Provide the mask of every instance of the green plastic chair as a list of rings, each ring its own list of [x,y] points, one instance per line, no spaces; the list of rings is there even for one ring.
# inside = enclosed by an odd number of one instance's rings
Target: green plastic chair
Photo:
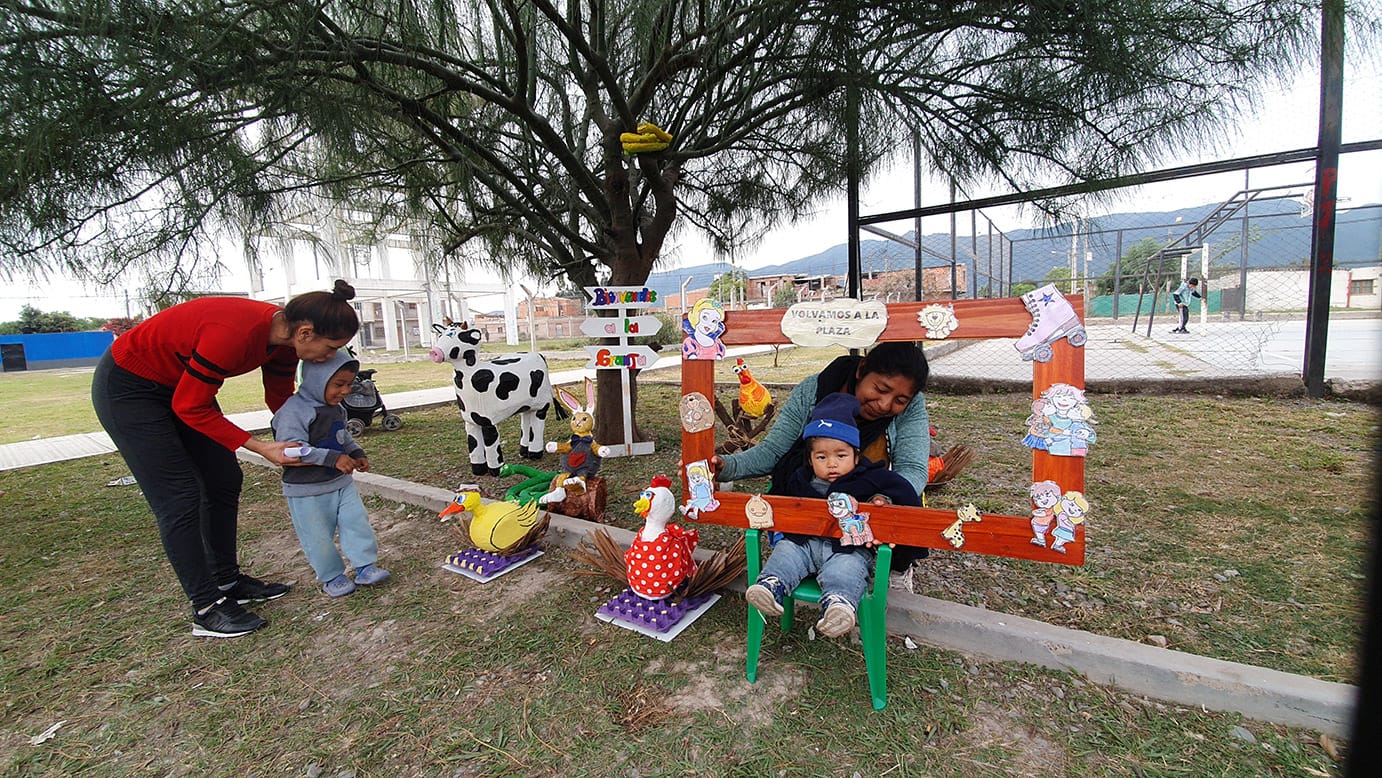
[[[872,587],[866,592],[858,608],[858,616],[873,709],[883,709],[887,701],[886,678],[886,615],[892,548],[885,544],[878,546]],[[746,678],[751,683],[756,682],[759,657],[766,619],[756,608],[747,605],[747,622]],[[822,592],[813,576],[800,583],[783,604],[784,612],[780,619],[783,632],[792,631],[795,600],[818,603]],[[761,570],[761,530],[749,529],[746,534],[747,578],[749,586],[755,583]]]

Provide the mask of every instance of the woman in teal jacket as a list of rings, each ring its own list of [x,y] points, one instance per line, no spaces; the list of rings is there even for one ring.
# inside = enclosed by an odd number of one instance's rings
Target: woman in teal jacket
[[[930,442],[929,423],[923,394],[929,370],[923,351],[913,343],[892,341],[879,344],[864,356],[843,355],[832,362],[817,375],[802,380],[779,410],[773,425],[761,442],[742,452],[711,458],[711,468],[719,482],[771,474],[774,484],[783,487],[793,471],[806,461],[801,435],[819,399],[834,392],[854,394],[861,402],[857,422],[861,435],[860,451],[872,461],[884,463],[908,480],[920,495],[927,483]]]

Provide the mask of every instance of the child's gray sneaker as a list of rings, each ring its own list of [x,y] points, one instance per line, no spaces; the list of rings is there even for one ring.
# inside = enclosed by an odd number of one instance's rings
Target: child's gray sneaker
[[[355,584],[367,586],[378,584],[388,580],[391,576],[390,572],[373,564],[368,564],[357,569],[355,579]]]
[[[757,582],[746,589],[745,596],[746,601],[764,615],[774,617],[781,616],[784,612],[781,602],[788,594],[785,584],[774,576],[762,576]]]
[[[323,585],[322,589],[324,593],[334,598],[341,597],[351,594],[356,590],[356,584],[342,573]]]
[[[855,608],[848,603],[841,597],[828,597],[822,598],[823,614],[815,626],[817,632],[825,637],[832,638],[842,636],[851,630],[856,625],[856,617]]]

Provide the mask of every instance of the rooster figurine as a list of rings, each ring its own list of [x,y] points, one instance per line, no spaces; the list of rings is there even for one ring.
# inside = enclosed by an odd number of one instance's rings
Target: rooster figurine
[[[645,524],[635,537],[625,556],[628,586],[636,595],[651,600],[661,600],[673,594],[679,586],[693,575],[697,568],[693,553],[698,543],[698,533],[667,522],[676,514],[677,502],[670,488],[672,482],[665,474],[653,477],[648,488],[643,490],[634,505],[635,511],[645,519]]]
[[[470,484],[458,487],[452,502],[437,515],[444,521],[456,514],[468,511],[472,514],[468,529],[471,542],[480,550],[503,556],[511,554],[539,540],[549,523],[536,502],[521,504],[502,502],[482,503],[478,488]]]
[[[759,418],[763,416],[767,407],[772,401],[772,397],[768,389],[756,380],[751,374],[748,367],[742,358],[736,358],[736,363],[733,369],[741,385],[739,400],[740,406],[744,413],[753,418]]]

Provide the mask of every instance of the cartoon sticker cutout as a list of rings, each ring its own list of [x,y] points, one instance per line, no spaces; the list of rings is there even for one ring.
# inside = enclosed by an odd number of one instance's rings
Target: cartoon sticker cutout
[[[683,359],[719,360],[725,356],[725,347],[719,338],[726,330],[724,323],[725,312],[719,301],[711,298],[703,298],[694,304],[688,314],[683,317],[681,326],[686,335],[683,342]]]
[[[982,514],[973,503],[967,503],[956,510],[958,519],[941,532],[942,536],[956,549],[963,547],[965,539],[962,527],[965,523],[982,521]]]
[[[772,505],[759,494],[755,494],[747,502],[745,506],[745,512],[750,528],[759,529],[769,528],[774,526]]]
[[[864,545],[874,542],[874,537],[868,522],[870,514],[858,512],[859,504],[856,498],[844,493],[835,492],[826,495],[827,509],[830,515],[837,520],[842,532],[841,545]]]
[[[1073,307],[1052,283],[1021,295],[1022,302],[1034,319],[1025,334],[1014,343],[1015,347],[1025,361],[1049,362],[1054,355],[1050,345],[1064,336],[1072,347],[1082,347],[1087,341],[1087,333]]]
[[[1048,480],[1034,483],[1029,487],[1029,495],[1033,504],[1031,525],[1034,535],[1030,542],[1035,545],[1046,547],[1046,535],[1054,521],[1054,512],[1061,499],[1062,491],[1059,485],[1055,481]]]
[[[1086,400],[1084,391],[1068,384],[1058,383],[1050,385],[1032,404],[1032,413],[1026,420],[1028,431],[1022,443],[1031,448],[1042,450],[1057,456],[1086,456],[1089,444],[1098,440],[1093,425],[1097,423],[1092,410]]]
[[[973,503],[966,503],[956,511],[958,517],[962,523],[973,522],[978,522],[982,520],[982,514]]]
[[[710,467],[707,460],[701,459],[685,465],[688,487],[687,503],[679,508],[681,513],[691,520],[697,520],[700,511],[710,512],[718,509],[720,503],[715,499]]]
[[[941,532],[942,537],[948,541],[952,547],[958,549],[964,546],[965,538],[962,529],[963,519],[958,519]]]
[[[1061,497],[1056,510],[1055,518],[1056,526],[1052,533],[1053,539],[1051,550],[1066,554],[1065,543],[1073,542],[1075,538],[1075,527],[1084,523],[1089,507],[1086,499],[1080,491],[1068,491]]]
[[[930,304],[921,309],[917,316],[919,322],[923,328],[927,330],[926,339],[946,339],[959,326],[959,322],[955,314],[953,305]]]
[[[713,427],[715,420],[714,412],[710,402],[704,394],[697,392],[692,392],[682,396],[679,405],[679,413],[684,431],[694,433],[703,431]]]

